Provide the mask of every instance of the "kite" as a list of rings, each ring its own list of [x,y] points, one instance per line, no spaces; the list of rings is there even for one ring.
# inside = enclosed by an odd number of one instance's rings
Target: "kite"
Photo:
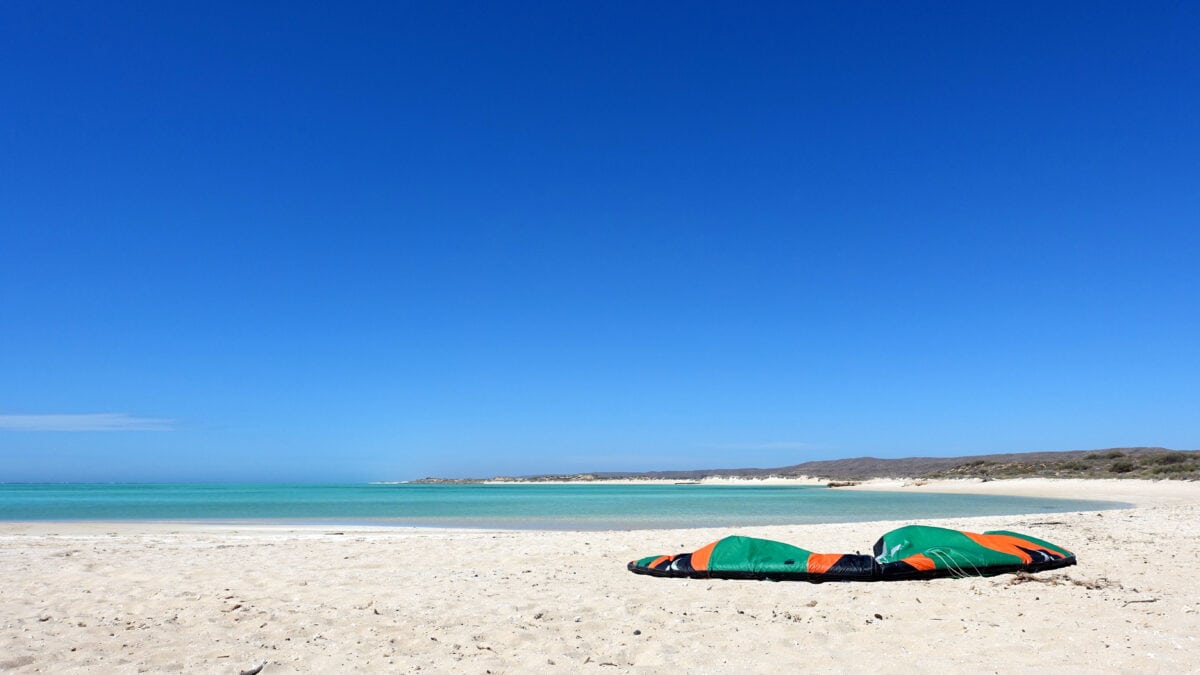
[[[646,557],[629,563],[627,568],[634,573],[670,577],[810,581],[882,581],[980,576],[1019,572],[1033,572],[1075,565],[1077,561],[1073,553],[1059,546],[1027,535],[1006,531],[989,531],[981,534],[929,526],[911,525],[887,532],[874,545],[872,554],[816,553],[778,541],[740,536],[725,537],[689,553]]]

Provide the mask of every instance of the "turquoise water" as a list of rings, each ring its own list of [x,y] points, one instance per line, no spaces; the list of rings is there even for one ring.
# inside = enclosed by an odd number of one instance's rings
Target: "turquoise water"
[[[260,522],[319,524],[558,529],[628,529],[819,523],[1060,512],[1118,508],[1127,505],[1113,502],[990,496],[846,491],[813,486],[611,485],[295,485],[204,484],[188,485],[144,484],[4,484],[0,486],[0,521],[61,521],[70,520]]]

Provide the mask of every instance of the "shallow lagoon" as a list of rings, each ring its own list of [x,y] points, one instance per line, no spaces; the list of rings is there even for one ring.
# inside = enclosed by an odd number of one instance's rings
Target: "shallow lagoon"
[[[640,529],[936,519],[950,517],[1089,511],[1129,506],[1111,501],[947,494],[846,491],[818,486],[744,485],[476,484],[462,485],[388,484],[326,485],[216,484],[0,484],[0,521],[92,520],[194,521],[533,529]]]

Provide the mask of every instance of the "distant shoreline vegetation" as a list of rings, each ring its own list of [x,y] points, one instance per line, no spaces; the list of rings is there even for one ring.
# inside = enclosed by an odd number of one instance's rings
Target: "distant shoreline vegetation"
[[[1158,447],[1127,447],[1096,450],[994,454],[945,458],[923,457],[887,459],[869,457],[814,461],[782,467],[765,469],[752,468],[637,472],[597,472],[573,474],[550,474],[530,476],[500,476],[489,478],[447,478],[429,477],[410,482],[430,484],[457,484],[491,482],[526,483],[564,482],[580,483],[614,480],[670,480],[691,482],[707,478],[728,479],[806,478],[838,482],[888,478],[932,479],[967,478],[988,480],[1010,478],[1081,478],[1085,479],[1118,478],[1200,480],[1200,450],[1181,451]]]

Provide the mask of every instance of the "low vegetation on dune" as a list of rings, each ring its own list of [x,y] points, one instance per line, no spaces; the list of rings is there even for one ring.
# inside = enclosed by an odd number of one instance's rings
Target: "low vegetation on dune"
[[[1130,454],[1120,450],[1107,450],[1088,453],[1079,458],[1022,462],[1002,462],[979,459],[964,463],[949,469],[928,474],[928,478],[1005,478],[1028,477],[1096,478],[1127,478],[1160,479],[1165,478],[1195,480],[1200,479],[1200,453],[1194,452],[1170,451]]]
[[[585,482],[616,479],[635,480],[673,480],[679,482],[693,482],[705,478],[725,478],[808,477],[836,481],[857,481],[875,478],[975,478],[990,479],[1032,477],[1073,478],[1123,478],[1200,480],[1200,450],[1179,451],[1158,447],[1126,447],[1101,450],[1015,453],[954,457],[914,457],[893,459],[868,457],[813,461],[784,467],[642,472],[602,472],[578,474],[491,478],[502,482]],[[417,482],[442,483],[471,483],[485,479],[469,478],[456,479],[428,478]]]

